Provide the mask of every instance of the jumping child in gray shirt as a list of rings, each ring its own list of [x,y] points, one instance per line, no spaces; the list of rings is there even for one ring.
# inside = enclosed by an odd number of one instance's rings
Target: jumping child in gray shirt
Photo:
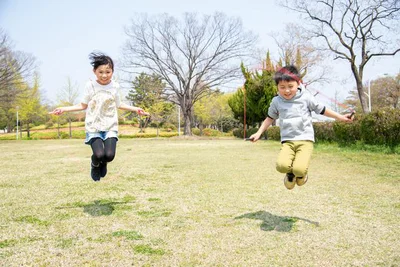
[[[314,141],[314,132],[312,122],[312,112],[336,119],[345,122],[351,122],[352,118],[351,114],[341,115],[327,108],[323,105],[316,101],[309,91],[305,90],[300,78],[297,68],[293,66],[286,66],[277,71],[274,78],[278,88],[278,95],[273,98],[269,108],[267,117],[257,132],[249,137],[251,141],[256,142],[262,134],[275,120],[279,119],[280,132],[282,146],[276,164],[277,171],[281,173],[285,173],[284,184],[288,190],[295,188],[296,183],[299,187],[305,184],[308,178],[307,174],[313,148]]]

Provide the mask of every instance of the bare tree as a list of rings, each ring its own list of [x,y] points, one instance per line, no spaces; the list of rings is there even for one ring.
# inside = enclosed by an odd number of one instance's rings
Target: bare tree
[[[400,1],[395,0],[299,0],[283,0],[283,5],[304,15],[307,19],[311,20],[311,26],[309,30],[313,37],[323,40],[323,49],[333,52],[335,55],[335,59],[342,59],[347,61],[349,65],[356,82],[356,86],[363,113],[368,113],[367,100],[364,94],[363,79],[364,70],[367,64],[372,58],[386,56],[392,56],[400,51],[400,45],[399,40],[393,40],[396,36],[395,32],[399,30]]]
[[[25,84],[29,78],[33,77],[35,69],[35,59],[31,56],[25,53],[12,50],[12,43],[8,35],[0,27],[0,107],[6,116],[2,116],[2,123],[7,125],[7,131],[10,132],[15,124],[16,103],[18,98],[18,95],[23,94],[26,87]]]
[[[181,21],[167,14],[150,17],[146,15],[136,16],[131,25],[125,29],[128,39],[123,51],[124,61],[124,70],[133,73],[139,73],[145,71],[159,75],[166,84],[166,98],[180,106],[184,119],[184,135],[191,135],[191,127],[193,120],[193,105],[210,91],[218,86],[224,85],[241,78],[240,63],[247,57],[252,55],[257,37],[250,32],[244,30],[240,19],[228,17],[220,12],[212,15],[205,15],[200,18],[196,13],[185,13]]]
[[[376,79],[370,83],[371,89],[371,98],[372,106],[379,109],[385,107],[400,108],[399,104],[400,98],[400,73],[395,77],[389,77],[391,76]]]
[[[272,33],[271,36],[275,41],[278,47],[280,58],[285,61],[285,65],[296,65],[300,73],[307,74],[307,79],[306,83],[310,85],[314,83],[323,83],[328,81],[328,67],[323,64],[324,60],[324,52],[316,48],[312,42],[311,37],[303,33],[306,32],[302,25],[290,23],[285,26],[285,31]]]
[[[66,85],[62,87],[57,96],[58,100],[60,103],[60,105],[66,106],[70,106],[76,104],[76,99],[78,98],[79,94],[79,87],[76,82],[74,83],[72,82],[70,77],[67,77]],[[74,115],[70,113],[68,113],[63,116],[66,116],[69,123],[69,135],[71,139],[72,137],[72,129],[71,122]],[[58,132],[59,130],[59,124],[58,126]]]
[[[15,85],[15,83],[23,81],[20,78],[26,79],[31,77],[36,67],[34,58],[28,54],[12,50],[12,44],[7,34],[0,28],[0,93],[6,88]]]

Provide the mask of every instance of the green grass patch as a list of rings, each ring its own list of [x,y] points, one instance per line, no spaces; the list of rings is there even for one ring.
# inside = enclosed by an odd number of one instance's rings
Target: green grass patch
[[[400,146],[398,146],[391,148],[387,146],[379,145],[369,145],[362,142],[357,142],[353,144],[340,145],[336,143],[321,142],[317,142],[315,146],[320,148],[323,149],[332,149],[336,151],[361,152],[359,151],[361,151],[369,153],[384,154],[400,154]]]
[[[148,201],[151,202],[158,202],[162,200],[159,198],[149,198]]]
[[[166,217],[170,216],[172,212],[167,210],[146,210],[142,211],[138,211],[137,214],[142,217],[150,218],[155,217]]]
[[[137,245],[133,246],[133,251],[140,254],[155,255],[164,255],[165,253],[166,252],[162,249],[155,249],[150,246],[151,245],[147,245],[143,244],[145,245]]]
[[[1,241],[0,242],[0,248],[4,248],[14,246],[17,242],[17,240],[3,240]]]
[[[143,239],[143,235],[135,231],[127,231],[121,230],[119,231],[113,232],[112,235],[114,237],[123,237],[128,240],[139,240]]]
[[[68,238],[66,239],[59,239],[56,246],[59,248],[65,249],[73,247],[76,242],[76,239],[74,238]]]
[[[14,221],[18,222],[25,223],[33,224],[41,226],[47,226],[51,224],[50,222],[42,220],[36,217],[28,215],[29,216],[24,216],[16,218]]]

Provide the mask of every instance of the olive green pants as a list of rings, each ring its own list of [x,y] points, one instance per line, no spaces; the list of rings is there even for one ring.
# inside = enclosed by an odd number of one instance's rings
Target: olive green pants
[[[278,172],[283,173],[293,173],[297,177],[304,177],[307,173],[311,158],[314,143],[311,141],[286,141],[281,145],[281,149],[276,163],[276,168]]]

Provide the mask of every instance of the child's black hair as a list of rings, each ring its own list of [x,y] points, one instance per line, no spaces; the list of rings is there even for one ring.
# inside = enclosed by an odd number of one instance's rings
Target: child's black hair
[[[298,71],[296,67],[292,65],[288,65],[288,66],[283,67],[276,72],[274,78],[275,81],[277,85],[282,81],[287,81],[287,82],[291,81],[295,81],[299,83],[300,83],[301,79]]]
[[[109,65],[113,72],[114,70],[114,64],[112,58],[100,52],[93,52],[89,54],[89,59],[91,60],[91,64],[95,71],[99,66],[104,65]]]

